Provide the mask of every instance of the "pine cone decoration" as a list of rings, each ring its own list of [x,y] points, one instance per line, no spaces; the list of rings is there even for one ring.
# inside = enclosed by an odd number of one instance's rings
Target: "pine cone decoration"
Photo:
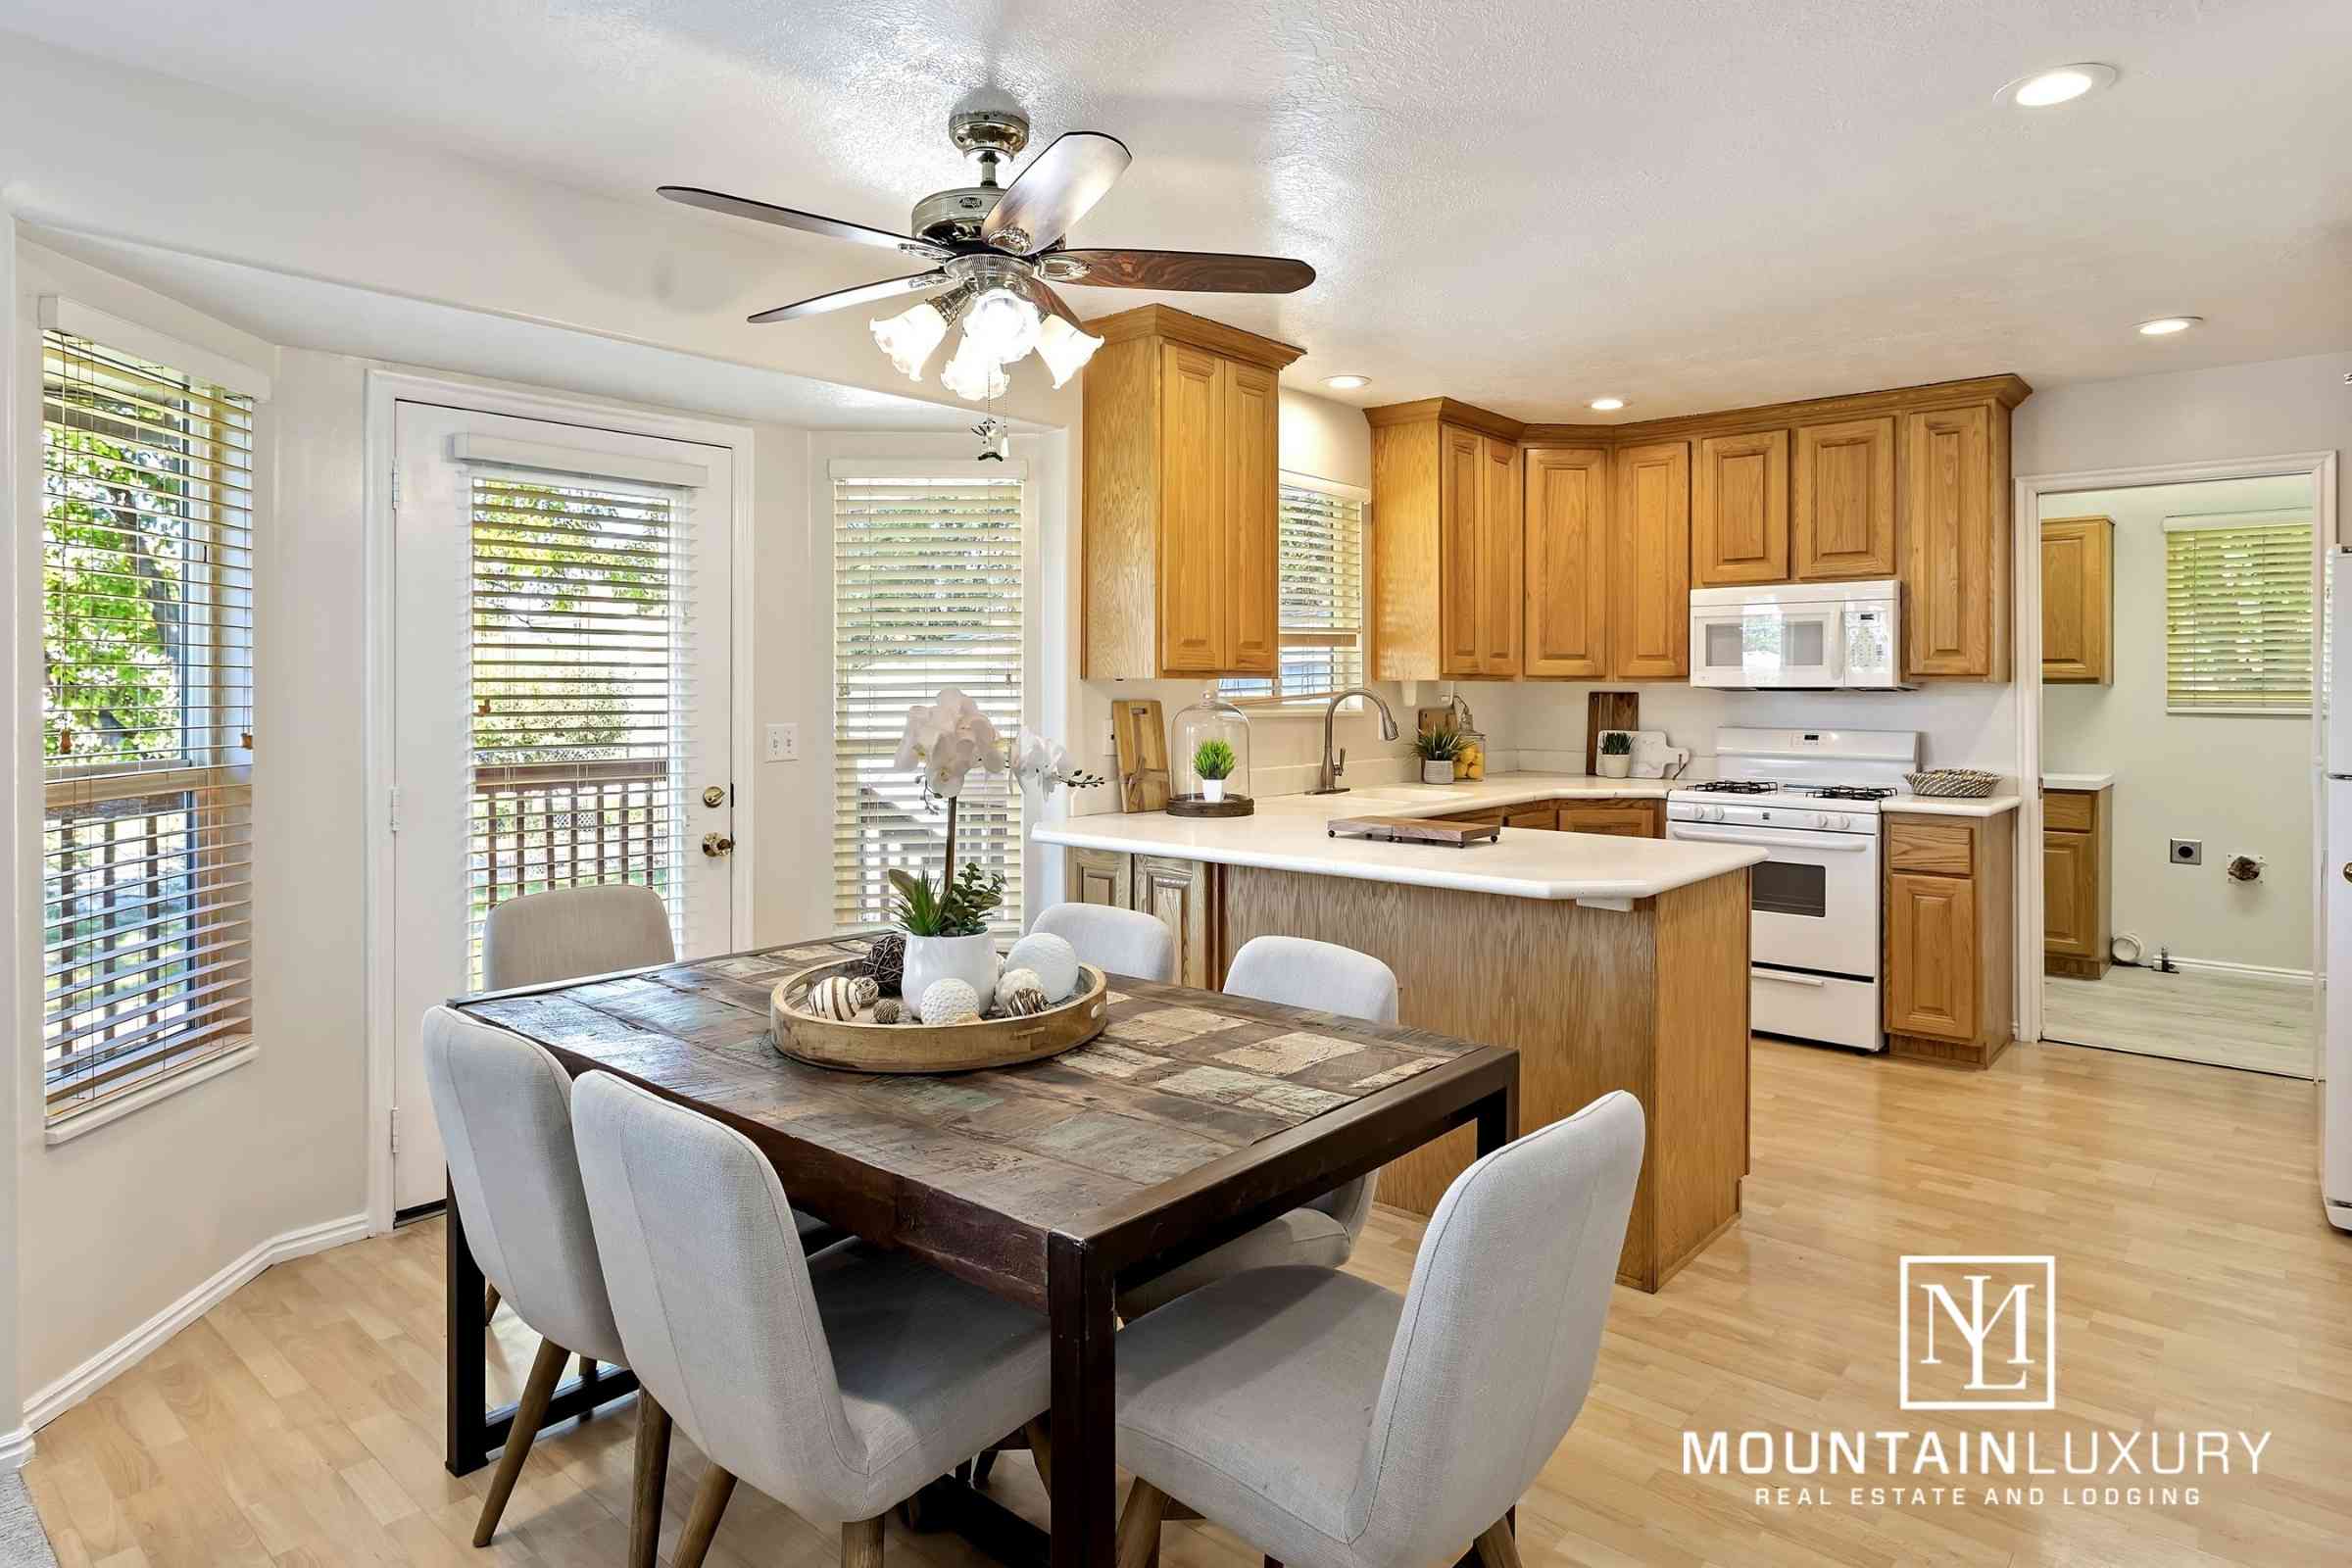
[[[886,932],[872,941],[858,971],[874,980],[882,996],[898,996],[902,989],[906,940],[904,933]]]

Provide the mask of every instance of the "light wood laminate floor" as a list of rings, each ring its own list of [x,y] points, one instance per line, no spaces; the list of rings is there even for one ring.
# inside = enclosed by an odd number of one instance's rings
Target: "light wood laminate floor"
[[[1753,1165],[1743,1220],[1655,1297],[1618,1288],[1591,1399],[1517,1513],[1528,1565],[1950,1564],[2280,1565],[2345,1561],[2352,1516],[2352,1241],[2325,1227],[2315,1187],[2313,1085],[2107,1052],[2021,1045],[1983,1074],[1760,1040],[1755,1051]],[[466,1546],[488,1471],[456,1480],[440,1467],[441,1227],[437,1220],[271,1269],[41,1434],[26,1478],[66,1568],[244,1564],[612,1565],[622,1560],[632,1420],[626,1405],[540,1443],[491,1549]],[[2004,1430],[2012,1420],[2048,1443],[2085,1429],[2249,1428],[2273,1433],[2260,1473],[2206,1482],[2200,1506],[2068,1506],[2020,1507],[1850,1505],[1762,1508],[1750,1480],[1683,1474],[1685,1429]],[[2058,1259],[2059,1409],[2014,1416],[1906,1414],[1897,1408],[1897,1266],[1903,1252],[2054,1252]],[[745,1487],[720,1531],[712,1562],[815,1568],[835,1561],[838,1541]],[[1358,1271],[1401,1289],[1418,1240],[1418,1223],[1383,1210],[1357,1252]],[[1218,1529],[1192,1523],[1168,1530],[1166,1560],[1179,1568],[1254,1568],[1259,1554]],[[984,1568],[955,1537],[907,1535],[892,1525],[890,1560],[919,1568]],[[494,1332],[500,1383],[511,1395],[535,1343],[505,1311]],[[674,1543],[701,1462],[680,1436],[669,1487],[664,1551]],[[1043,1498],[1025,1455],[1007,1455],[994,1484],[1017,1508],[1042,1520]]]
[[[2314,991],[2310,983],[2192,968],[2170,974],[2139,966],[2115,966],[2098,982],[2044,975],[2042,1033],[2045,1039],[2305,1078],[2314,1077]]]

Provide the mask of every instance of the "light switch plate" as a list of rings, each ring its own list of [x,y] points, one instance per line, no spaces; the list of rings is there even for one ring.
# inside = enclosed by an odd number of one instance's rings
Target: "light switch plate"
[[[767,724],[764,735],[764,760],[770,761],[791,761],[800,760],[799,725],[795,722]]]

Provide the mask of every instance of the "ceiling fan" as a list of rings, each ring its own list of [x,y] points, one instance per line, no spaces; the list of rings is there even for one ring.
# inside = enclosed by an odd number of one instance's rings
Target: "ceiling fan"
[[[1052,283],[1164,291],[1289,294],[1314,281],[1314,270],[1302,260],[1264,256],[1139,249],[1064,248],[1065,232],[1103,196],[1132,161],[1125,144],[1102,132],[1071,131],[1058,136],[1007,187],[998,184],[998,171],[1029,142],[1029,122],[1018,110],[961,111],[949,119],[950,139],[979,166],[978,184],[935,192],[914,204],[907,235],[692,186],[662,186],[659,194],[683,204],[910,255],[937,264],[929,270],[809,298],[752,315],[751,323],[782,321],[932,290],[941,291],[898,316],[870,322],[875,339],[902,372],[918,381],[931,353],[959,320],[965,336],[941,372],[942,383],[959,398],[984,403],[1005,389],[1004,368],[1036,349],[1058,388],[1087,362],[1102,340],[1088,333]]]

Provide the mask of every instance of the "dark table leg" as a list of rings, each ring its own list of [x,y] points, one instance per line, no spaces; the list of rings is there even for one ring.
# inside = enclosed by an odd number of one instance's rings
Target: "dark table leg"
[[[1482,1157],[1517,1138],[1519,1131],[1519,1090],[1516,1059],[1513,1059],[1509,1083],[1479,1102],[1477,1112],[1477,1153]]]
[[[452,1189],[445,1207],[445,1466],[457,1476],[481,1468],[506,1442],[514,1421],[515,1404],[486,1410],[487,1391],[485,1330],[482,1307],[486,1282],[466,1244],[460,1208]],[[549,1401],[541,1430],[587,1415],[598,1406],[633,1393],[638,1385],[633,1373],[600,1363],[594,1373],[560,1385]]]
[[[1114,1556],[1115,1519],[1114,1424],[1114,1283],[1095,1252],[1079,1240],[1055,1233],[1049,1239],[1047,1291],[1052,1337],[1052,1568],[1109,1568]]]

